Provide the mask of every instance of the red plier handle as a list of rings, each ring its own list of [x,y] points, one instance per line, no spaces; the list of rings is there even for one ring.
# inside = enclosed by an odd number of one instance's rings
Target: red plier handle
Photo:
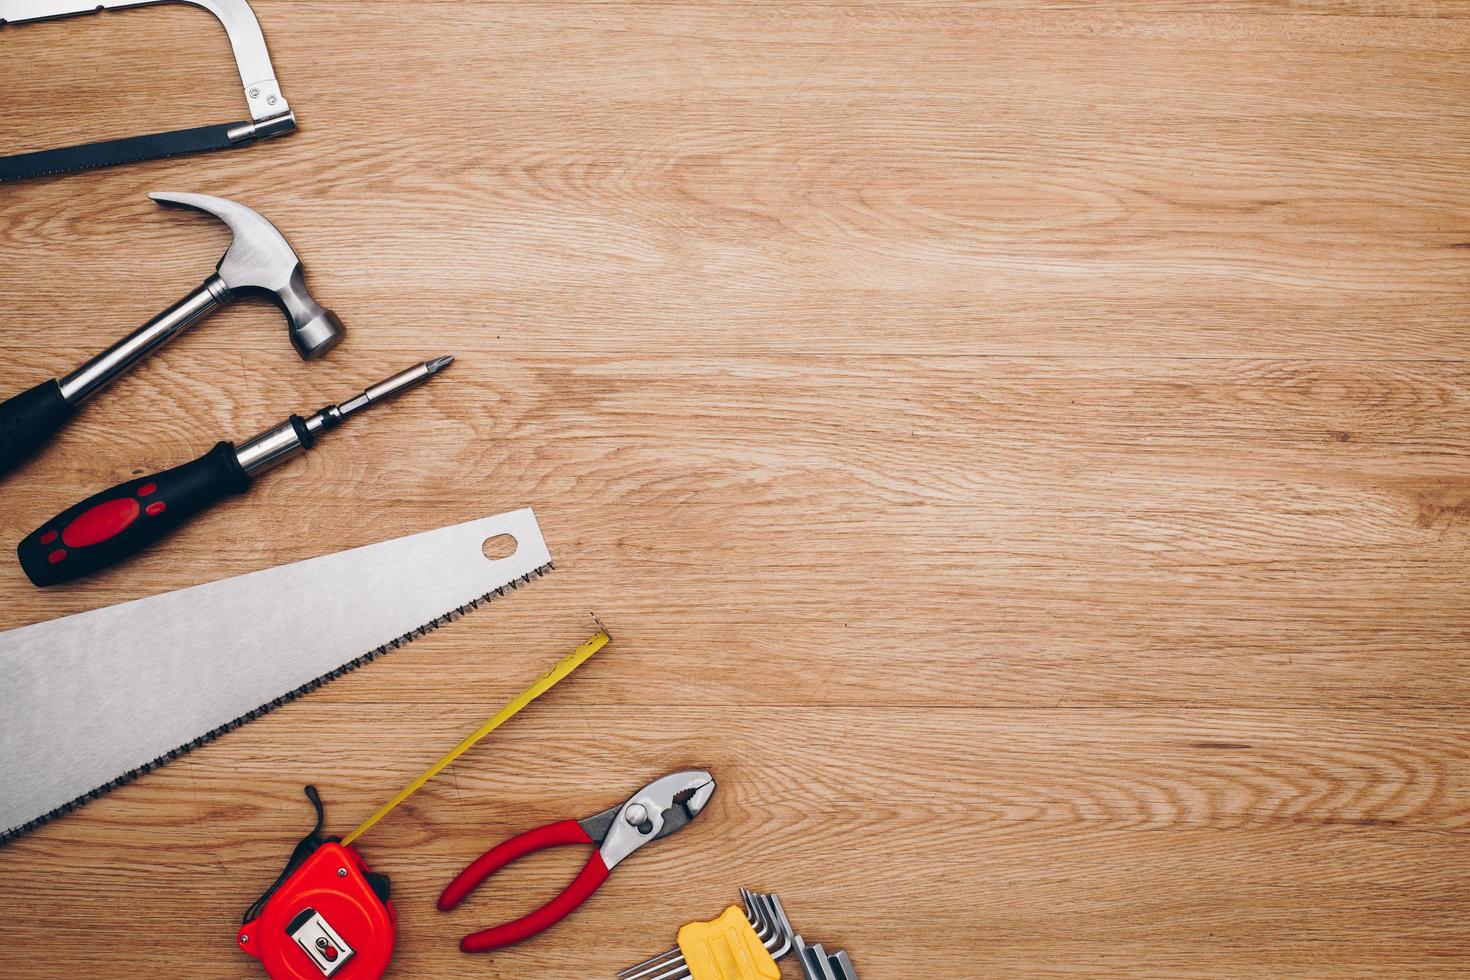
[[[461,941],[460,948],[465,953],[485,952],[509,946],[541,933],[561,921],[593,895],[610,875],[599,851],[594,851],[587,864],[563,892],[541,908],[517,920],[468,935]],[[548,848],[572,845],[598,845],[577,820],[565,820],[520,834],[496,846],[466,867],[446,888],[438,900],[438,909],[448,911],[458,906],[471,892],[493,874],[522,857]]]

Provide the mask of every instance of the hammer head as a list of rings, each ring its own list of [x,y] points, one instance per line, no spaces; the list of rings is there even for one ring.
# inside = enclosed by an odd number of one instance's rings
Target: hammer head
[[[252,209],[222,198],[186,193],[150,193],[150,197],[161,204],[194,209],[215,216],[228,225],[235,237],[217,267],[217,274],[233,295],[263,295],[273,300],[286,316],[291,340],[304,360],[323,356],[343,339],[345,329],[335,314],[315,301],[306,288],[303,267],[297,255],[274,225]]]

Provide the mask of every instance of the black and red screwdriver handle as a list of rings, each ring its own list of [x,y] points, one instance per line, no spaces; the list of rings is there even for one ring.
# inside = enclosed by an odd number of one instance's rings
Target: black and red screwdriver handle
[[[252,482],[239,463],[233,443],[221,442],[201,458],[155,475],[134,479],[91,497],[56,516],[23,539],[17,549],[21,566],[33,583],[43,587],[69,581],[110,566],[139,553],[217,501],[245,491]]]
[[[610,875],[599,851],[594,851],[586,865],[563,892],[543,907],[517,920],[465,936],[459,947],[465,953],[485,952],[515,944],[545,931],[565,918],[590,898]],[[562,846],[583,845],[599,846],[577,820],[566,820],[523,833],[496,846],[469,865],[448,885],[438,900],[438,909],[448,911],[458,906],[470,893],[494,873],[523,857],[541,850]]]
[[[67,423],[74,414],[75,407],[67,401],[57,380],[52,379],[0,403],[0,478],[15,469]]]

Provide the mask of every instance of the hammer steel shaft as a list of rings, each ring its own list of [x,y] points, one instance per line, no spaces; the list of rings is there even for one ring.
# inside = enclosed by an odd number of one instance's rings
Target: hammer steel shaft
[[[132,333],[60,380],[59,384],[62,396],[70,406],[78,406],[106,387],[142,359],[229,301],[231,293],[217,275],[212,275],[200,287]]]
[[[197,460],[155,475],[136,478],[91,497],[57,515],[27,536],[17,548],[20,565],[35,585],[48,586],[72,580],[110,566],[140,552],[219,500],[248,491],[254,478],[312,448],[320,435],[340,425],[347,417],[428,381],[454,361],[450,355],[417,364],[337,405],[330,405],[305,418],[294,416],[240,445],[222,441]]]

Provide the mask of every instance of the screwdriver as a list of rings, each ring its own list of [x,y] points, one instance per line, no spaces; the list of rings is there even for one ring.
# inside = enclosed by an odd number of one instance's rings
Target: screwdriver
[[[312,448],[320,435],[340,425],[346,418],[390,397],[423,384],[452,363],[453,355],[427,360],[370,387],[339,405],[328,405],[306,419],[296,415],[240,445],[222,441],[203,457],[161,473],[131,480],[80,502],[42,525],[20,542],[17,552],[23,570],[35,585],[44,587],[80,578],[137,554],[219,500],[248,490],[255,478]]]

